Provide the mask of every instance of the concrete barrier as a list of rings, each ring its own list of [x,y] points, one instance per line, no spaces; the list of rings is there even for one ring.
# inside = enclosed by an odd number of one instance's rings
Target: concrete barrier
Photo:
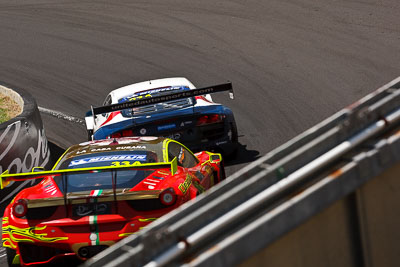
[[[400,183],[399,178],[400,162],[380,174],[347,196],[335,202],[320,213],[310,218],[298,226],[243,262],[239,267],[258,266],[291,266],[295,267],[314,266],[341,266],[345,267],[362,266],[370,267],[375,266],[398,266],[398,257],[400,250],[398,243],[400,232],[398,228],[400,221],[400,215],[398,211],[400,207]]]
[[[22,113],[6,122],[0,124],[0,173],[8,169],[10,173],[29,172],[35,166],[49,167],[50,152],[41,117],[35,100],[29,93],[21,89],[17,89],[3,86],[0,86],[0,93],[8,96],[22,107]],[[14,195],[24,187],[32,185],[33,181],[27,181],[23,182],[14,182],[4,189],[0,191],[0,213],[2,214],[7,203],[11,200]]]

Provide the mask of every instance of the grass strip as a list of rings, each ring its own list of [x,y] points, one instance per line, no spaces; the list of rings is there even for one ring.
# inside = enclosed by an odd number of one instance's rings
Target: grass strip
[[[2,123],[10,119],[8,115],[8,113],[6,109],[2,107],[4,107],[4,98],[0,98],[0,123]]]
[[[5,122],[19,115],[21,112],[22,111],[20,106],[8,96],[0,95],[0,123],[1,123]]]

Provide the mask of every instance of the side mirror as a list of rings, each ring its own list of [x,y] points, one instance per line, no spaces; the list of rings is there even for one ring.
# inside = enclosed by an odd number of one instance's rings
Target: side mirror
[[[210,155],[210,159],[211,163],[215,163],[220,162],[222,161],[222,157],[221,154],[217,153],[215,154]]]
[[[32,170],[32,172],[40,172],[45,171],[45,168],[43,167],[34,167]]]

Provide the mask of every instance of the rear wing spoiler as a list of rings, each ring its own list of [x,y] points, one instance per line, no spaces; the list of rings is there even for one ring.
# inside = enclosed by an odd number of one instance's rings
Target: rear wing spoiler
[[[154,199],[158,198],[160,194],[163,190],[156,190],[134,191],[129,191],[125,189],[119,189],[113,190],[107,189],[103,190],[101,196],[98,196],[96,201],[97,203],[106,202],[118,201],[125,200],[133,200]],[[87,199],[91,197],[90,191],[86,191],[88,192],[69,193],[64,197],[57,197],[34,199],[28,199],[27,204],[28,208],[39,208],[44,207],[59,206],[67,204],[83,204],[87,203]]]
[[[231,99],[234,99],[234,95],[232,85],[229,81],[228,83],[221,84],[202,88],[189,90],[180,92],[172,93],[165,94],[161,96],[151,96],[150,94],[143,96],[139,96],[136,100],[99,107],[91,107],[91,114],[89,110],[86,116],[91,115],[94,117],[95,115],[117,111],[129,108],[134,108],[154,104],[160,103],[172,100],[175,100],[187,98],[203,95],[226,91],[230,91],[229,95]]]
[[[172,175],[176,173],[177,169],[177,161],[176,156],[172,161],[168,162],[156,163],[144,163],[136,162],[132,164],[125,166],[116,166],[94,167],[86,168],[68,169],[49,171],[33,172],[27,173],[9,174],[7,170],[3,172],[0,176],[0,189],[2,189],[8,185],[12,181],[22,181],[36,179],[44,178],[50,176],[59,176],[64,174],[73,173],[82,173],[103,170],[133,169],[137,170],[142,169],[163,169],[170,168]]]

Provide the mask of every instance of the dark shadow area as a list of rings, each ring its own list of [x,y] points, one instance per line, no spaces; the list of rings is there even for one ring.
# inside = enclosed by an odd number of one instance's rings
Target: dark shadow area
[[[248,150],[246,145],[239,143],[238,145],[238,149],[236,154],[234,157],[230,156],[224,158],[225,164],[225,166],[231,166],[239,164],[248,163],[252,162],[259,158],[260,156],[260,152],[256,150]]]
[[[46,169],[50,170],[65,151],[66,149],[50,141],[48,141],[48,145],[50,150],[50,160],[48,166],[47,164],[48,168]]]

